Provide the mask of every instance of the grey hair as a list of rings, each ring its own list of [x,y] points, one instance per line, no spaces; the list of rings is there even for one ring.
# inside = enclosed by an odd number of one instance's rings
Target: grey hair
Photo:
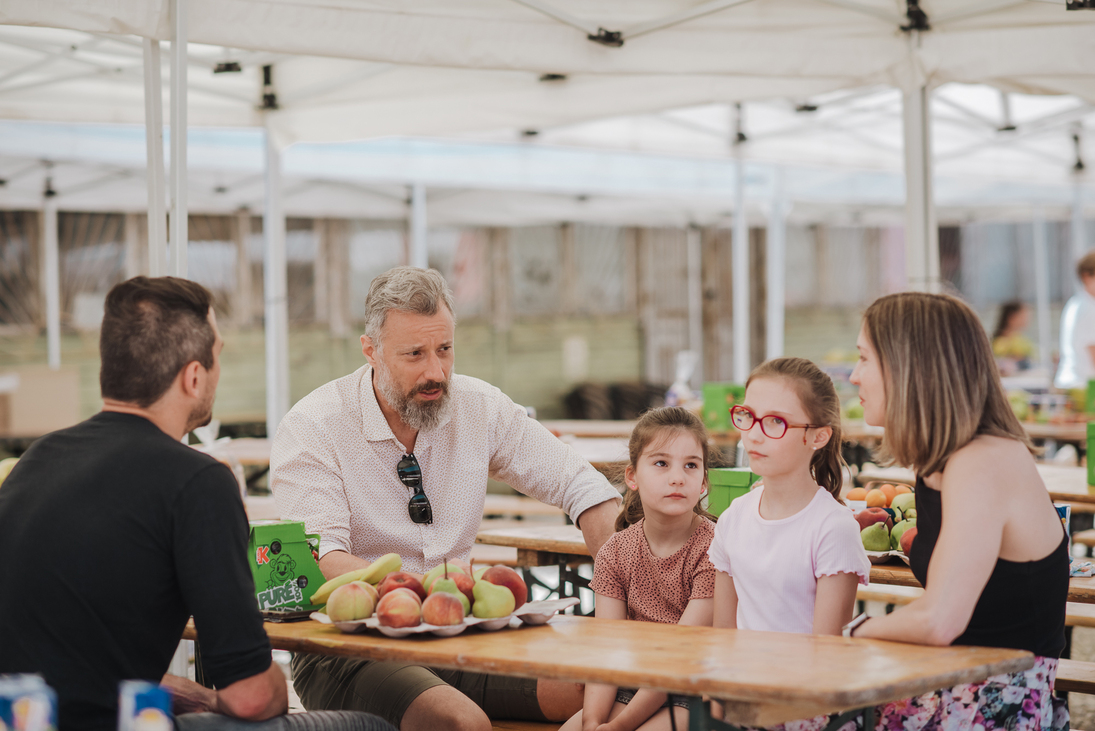
[[[381,333],[389,311],[394,310],[423,315],[436,315],[443,303],[455,320],[455,311],[452,293],[442,275],[436,269],[425,269],[409,266],[401,266],[390,269],[372,280],[365,302],[365,326],[364,333],[379,349]]]

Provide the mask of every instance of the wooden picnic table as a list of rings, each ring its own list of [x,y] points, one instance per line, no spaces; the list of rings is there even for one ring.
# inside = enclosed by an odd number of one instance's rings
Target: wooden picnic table
[[[591,556],[580,531],[575,526],[538,526],[481,530],[477,536],[476,542],[481,544],[514,547],[518,550],[517,563],[522,566],[538,566],[563,565],[568,562],[579,561],[590,562]],[[895,558],[891,563],[872,565],[869,579],[871,584],[878,584],[917,587],[921,586],[909,568]],[[1095,605],[1095,577],[1083,578],[1075,577],[1070,579],[1068,601]]]
[[[1033,656],[1028,652],[995,648],[935,647],[835,637],[696,627],[559,615],[545,625],[488,632],[470,630],[451,638],[424,637],[392,639],[375,633],[343,634],[332,626],[312,621],[264,625],[274,649],[394,661],[488,673],[576,682],[602,682],[627,687],[646,687],[686,696],[705,694],[726,701],[726,721],[743,725],[766,726],[825,713],[865,708],[967,682],[976,682],[996,674],[1020,671],[1033,666]],[[183,638],[198,639],[191,623]]]

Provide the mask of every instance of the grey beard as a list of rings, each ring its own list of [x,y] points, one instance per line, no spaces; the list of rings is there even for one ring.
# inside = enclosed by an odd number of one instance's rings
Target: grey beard
[[[428,431],[438,427],[449,413],[451,400],[447,381],[442,385],[443,391],[440,398],[427,402],[418,402],[413,398],[415,391],[406,394],[398,391],[384,366],[380,366],[374,369],[376,375],[374,383],[387,403],[395,410],[406,425],[417,431]]]

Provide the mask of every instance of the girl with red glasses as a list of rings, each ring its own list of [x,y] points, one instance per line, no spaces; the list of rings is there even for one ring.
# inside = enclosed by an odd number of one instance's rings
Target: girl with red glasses
[[[766,362],[753,371],[747,383],[744,403],[733,408],[731,415],[750,460],[750,469],[763,478],[763,485],[735,500],[719,519],[709,554],[716,569],[715,626],[759,630],[840,635],[842,626],[852,618],[857,583],[868,583],[869,563],[861,542],[859,527],[850,510],[841,503],[842,468],[839,401],[831,378],[810,361],[799,358],[780,358]]]

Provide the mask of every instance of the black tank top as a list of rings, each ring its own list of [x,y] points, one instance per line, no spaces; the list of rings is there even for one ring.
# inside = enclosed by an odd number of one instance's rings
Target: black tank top
[[[1065,647],[1064,627],[1069,578],[1069,558],[1067,538],[1063,537],[1061,543],[1044,558],[1029,562],[1015,562],[998,558],[991,575],[978,601],[966,630],[952,644],[960,645],[995,647],[1027,650],[1038,656],[1058,658]],[[917,518],[917,534],[910,552],[910,566],[917,579],[926,587],[928,566],[939,536],[942,520],[941,493],[926,486],[919,477],[915,487]]]

